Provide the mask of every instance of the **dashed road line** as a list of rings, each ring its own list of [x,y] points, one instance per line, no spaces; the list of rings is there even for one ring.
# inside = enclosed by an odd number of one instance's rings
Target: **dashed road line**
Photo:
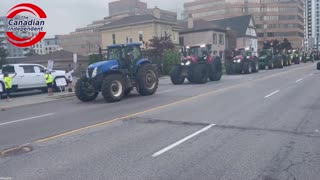
[[[55,113],[48,113],[50,114],[46,114],[32,117],[21,119],[7,122],[3,123],[0,123],[0,126],[2,126],[15,123],[26,121],[34,119],[42,118],[43,117],[51,116]]]
[[[273,92],[263,98],[268,98],[280,92],[280,90],[276,90],[278,91]]]
[[[303,81],[302,77],[301,79],[299,79],[295,82],[297,83]]]
[[[204,132],[208,130],[214,126],[216,125],[214,124],[210,124],[212,125],[209,125],[198,131],[180,140],[168,146],[153,154],[152,157],[156,157],[170,150],[186,141]]]

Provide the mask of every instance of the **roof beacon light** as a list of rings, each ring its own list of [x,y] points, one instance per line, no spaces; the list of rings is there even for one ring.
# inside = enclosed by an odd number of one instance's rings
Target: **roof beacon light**
[[[202,48],[205,48],[206,46],[207,45],[203,44],[199,46]]]

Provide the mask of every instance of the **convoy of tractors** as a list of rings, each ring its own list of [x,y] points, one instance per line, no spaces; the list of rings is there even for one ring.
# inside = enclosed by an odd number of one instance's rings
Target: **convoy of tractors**
[[[226,74],[247,74],[259,72],[259,69],[270,69],[281,68],[295,64],[313,62],[319,59],[319,52],[315,51],[308,53],[298,50],[292,50],[291,45],[286,40],[280,44],[278,41],[265,43],[263,49],[258,52],[253,52],[252,48],[243,48],[232,50],[230,54],[225,57],[224,64],[220,57],[215,55],[212,51],[212,45],[205,44],[201,45],[192,45],[181,48],[182,59],[179,64],[173,65],[170,74],[171,82],[175,85],[183,84],[187,78],[190,83],[199,84],[203,84],[209,81],[219,81],[225,69]],[[159,82],[159,67],[143,56],[140,42],[127,44],[112,45],[108,47],[106,60],[89,65],[86,76],[79,79],[75,87],[75,93],[79,100],[86,102],[95,100],[100,92],[107,102],[116,102],[122,100],[122,98],[128,95],[135,89],[142,96],[154,95],[157,90]],[[320,70],[320,63],[318,63],[316,68]]]

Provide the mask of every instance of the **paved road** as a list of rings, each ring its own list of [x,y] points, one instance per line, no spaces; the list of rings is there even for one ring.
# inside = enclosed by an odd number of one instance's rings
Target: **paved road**
[[[150,97],[140,97],[134,94],[123,101],[113,104],[104,103],[102,97],[91,103],[83,103],[74,98],[38,105],[32,105],[0,112],[0,150],[3,154],[0,158],[0,177],[11,177],[15,179],[135,179],[267,179],[319,179],[320,171],[320,90],[320,72],[315,70],[315,64],[309,63],[278,70],[262,71],[258,74],[226,76],[219,82],[211,82],[205,85],[197,85],[187,84],[179,86],[172,86],[168,79],[162,79],[158,93]],[[17,146],[22,148],[9,149]]]

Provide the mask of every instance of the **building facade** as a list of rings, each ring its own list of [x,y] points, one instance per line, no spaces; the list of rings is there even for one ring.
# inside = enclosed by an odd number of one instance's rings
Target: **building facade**
[[[283,38],[287,38],[292,44],[293,48],[299,48],[303,46],[304,32],[304,0],[196,0],[194,1],[185,3],[184,6],[185,10],[182,16],[187,16],[188,14],[192,14],[194,18],[209,20],[223,19],[225,18],[251,14],[254,18],[256,24],[257,30],[259,48],[262,48],[264,41],[276,39],[282,40]]]
[[[56,51],[59,51],[63,49],[61,48],[59,39],[56,37],[54,38],[47,38],[43,40],[44,47],[45,53],[46,54],[50,54]]]
[[[164,36],[166,33],[170,35],[174,44],[179,44],[179,27],[177,21],[177,19],[173,20],[171,18],[167,19],[167,17],[161,17],[161,10],[157,8],[153,8],[153,14],[138,15],[122,18],[118,20],[112,22],[106,25],[100,29],[102,37],[102,45],[105,49],[108,45],[115,44],[124,44],[132,42],[141,42],[147,48],[146,42],[147,42],[154,37],[159,37]]]
[[[119,1],[110,2],[109,5],[109,16],[114,16],[122,14],[129,14],[134,13],[134,14],[138,13],[143,14],[147,8],[147,3],[142,2],[139,0],[117,0]]]
[[[320,43],[320,8],[320,4],[319,0],[306,0],[305,9],[305,24],[306,22],[305,31],[305,41],[306,49],[308,50],[315,49],[319,49]]]

